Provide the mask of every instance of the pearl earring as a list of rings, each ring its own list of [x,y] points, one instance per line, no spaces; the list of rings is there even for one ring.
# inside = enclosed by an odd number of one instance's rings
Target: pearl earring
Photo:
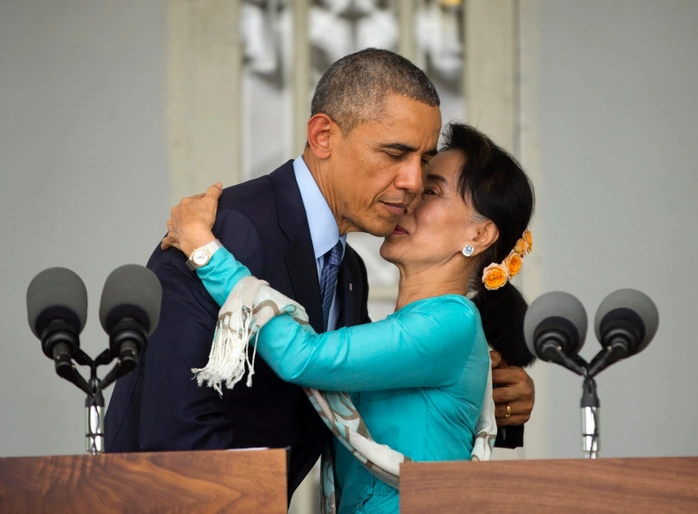
[[[462,252],[465,257],[469,257],[473,255],[474,250],[473,246],[472,246],[468,244],[463,248]]]

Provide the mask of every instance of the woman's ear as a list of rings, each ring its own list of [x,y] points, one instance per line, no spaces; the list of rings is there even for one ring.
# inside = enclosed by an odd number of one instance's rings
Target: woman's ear
[[[498,240],[499,236],[499,232],[497,226],[490,220],[486,220],[476,225],[476,231],[471,243],[474,248],[474,255],[476,255],[483,252]]]
[[[330,134],[333,122],[330,117],[323,113],[318,113],[310,118],[307,125],[307,133],[308,145],[315,156],[319,159],[325,159],[329,157],[331,153],[330,142]]]

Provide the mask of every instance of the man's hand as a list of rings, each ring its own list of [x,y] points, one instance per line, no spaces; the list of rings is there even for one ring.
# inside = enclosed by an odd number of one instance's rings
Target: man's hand
[[[528,421],[535,401],[535,389],[533,381],[523,368],[508,365],[502,358],[501,354],[495,351],[490,351],[492,363],[493,397],[495,405],[495,416],[499,427],[522,425]]]

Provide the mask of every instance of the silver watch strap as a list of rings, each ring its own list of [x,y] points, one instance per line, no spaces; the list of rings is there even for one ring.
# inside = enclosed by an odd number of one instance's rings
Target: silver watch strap
[[[186,263],[189,268],[193,271],[207,264],[214,253],[223,246],[218,239],[214,239],[214,240],[201,247],[195,249],[190,255]],[[195,263],[193,259],[195,254],[200,251],[207,253],[207,258],[205,263],[201,264]]]

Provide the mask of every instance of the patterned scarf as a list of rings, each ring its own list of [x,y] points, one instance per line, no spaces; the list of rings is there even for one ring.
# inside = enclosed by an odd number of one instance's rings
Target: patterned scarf
[[[289,314],[300,324],[308,324],[308,317],[302,306],[270,287],[267,282],[249,276],[242,279],[235,287],[220,310],[214,338],[207,365],[203,368],[192,369],[200,387],[203,383],[213,388],[222,396],[222,385],[231,390],[248,372],[247,387],[251,386],[256,352],[256,343],[251,361],[247,350],[250,340],[257,338],[261,327],[276,315],[284,313]],[[399,469],[402,462],[412,460],[401,453],[374,441],[356,408],[347,393],[304,388],[313,406],[336,438],[375,476],[392,487],[399,489]],[[490,367],[483,404],[477,426],[471,461],[489,460],[496,436],[496,424],[492,394],[491,365]],[[327,447],[323,453],[321,467],[322,497],[322,513],[334,514],[336,510],[336,497],[334,483],[334,475],[330,451]]]

